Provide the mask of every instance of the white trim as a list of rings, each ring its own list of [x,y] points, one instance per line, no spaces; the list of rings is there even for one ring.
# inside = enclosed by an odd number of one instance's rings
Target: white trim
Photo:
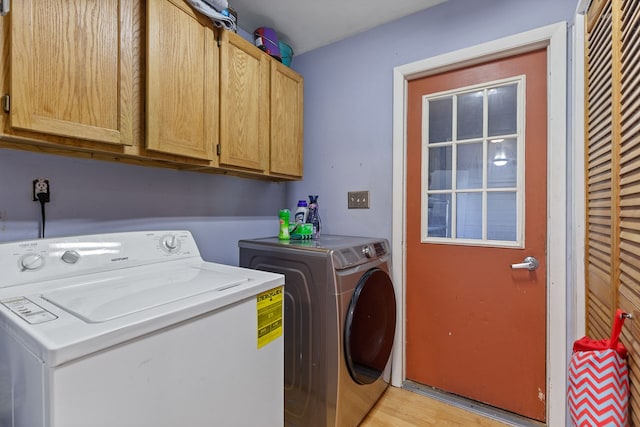
[[[585,81],[584,77],[585,67],[585,17],[582,13],[575,16],[575,24],[573,28],[573,96],[573,133],[572,174],[571,189],[572,187],[573,225],[572,236],[573,260],[571,264],[573,272],[572,281],[574,294],[573,321],[573,330],[569,329],[571,341],[586,335],[586,316],[585,253],[586,218],[585,205],[585,168],[584,164],[585,154]]]
[[[576,16],[582,15],[586,14],[587,11],[589,6],[590,6],[591,0],[579,0],[578,4],[576,8]],[[582,54],[584,51],[580,53]]]
[[[405,302],[406,248],[405,240],[406,188],[406,112],[407,82],[413,79],[516,54],[547,47],[548,60],[548,189],[547,293],[547,422],[549,426],[564,426],[566,414],[567,308],[566,281],[566,185],[567,181],[566,172],[566,69],[567,65],[566,22],[561,22],[512,36],[419,61],[394,68],[393,125],[393,206],[392,232],[393,277],[400,305],[396,338],[394,351],[392,384],[400,387],[405,377]]]

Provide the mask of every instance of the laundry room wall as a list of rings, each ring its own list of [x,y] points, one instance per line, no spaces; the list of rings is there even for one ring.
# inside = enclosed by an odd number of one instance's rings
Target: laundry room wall
[[[250,179],[66,157],[4,149],[0,149],[0,242],[38,238],[40,215],[40,204],[32,200],[32,180],[41,177],[48,179],[51,187],[51,202],[46,205],[46,237],[69,235],[155,229],[186,229],[192,232],[205,259],[210,261],[238,265],[238,239],[272,236],[277,234],[278,225],[277,212],[284,202],[286,184]]]
[[[324,232],[391,238],[392,201],[392,75],[393,67],[560,21],[572,22],[577,0],[449,0],[437,6],[322,48],[294,57],[292,67],[304,76],[305,104],[304,180],[292,183],[271,183],[257,180],[155,168],[0,149],[0,242],[36,238],[38,233],[39,205],[31,200],[31,181],[39,176],[50,179],[53,201],[47,205],[47,236],[160,228],[187,228],[193,232],[205,258],[212,261],[237,264],[237,239],[276,235],[278,209],[285,206],[295,210],[297,200],[318,193]],[[370,190],[370,210],[347,210],[347,191]],[[240,32],[247,38],[252,37],[245,31]]]
[[[577,0],[449,0],[439,5],[322,48],[294,57],[292,64],[305,78],[305,136],[304,181],[289,184],[287,195],[288,206],[294,208],[298,199],[317,193],[324,230],[328,233],[384,237],[391,240],[392,217],[392,88],[394,67],[562,21],[573,22]],[[347,209],[347,191],[370,190],[370,209]]]

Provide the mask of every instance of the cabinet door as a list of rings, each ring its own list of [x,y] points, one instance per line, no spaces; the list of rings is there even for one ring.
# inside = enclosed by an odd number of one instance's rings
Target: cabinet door
[[[192,9],[181,0],[148,0],[147,5],[147,101],[146,108],[147,120],[147,149],[207,160],[213,159],[213,147],[217,143],[218,117],[218,50],[214,37],[214,30],[210,21],[204,17],[195,14]]]
[[[237,34],[226,31],[221,31],[220,90],[220,144],[219,157],[220,165],[226,165],[266,172],[269,164],[268,152],[269,112],[269,57]]]
[[[297,177],[301,177],[303,173],[303,80],[301,76],[282,64],[274,60],[271,66],[271,100],[270,157],[270,172],[274,174],[280,174]]]
[[[50,134],[130,146],[133,142],[133,120],[132,99],[133,95],[132,0],[103,1],[99,0],[22,0],[11,3],[11,47],[10,51],[11,105],[11,127]]]

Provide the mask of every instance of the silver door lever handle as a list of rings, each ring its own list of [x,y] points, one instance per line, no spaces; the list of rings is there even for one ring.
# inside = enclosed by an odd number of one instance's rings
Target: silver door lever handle
[[[511,268],[514,269],[526,269],[530,271],[536,270],[538,268],[539,264],[538,260],[535,257],[529,256],[525,258],[523,263],[511,264]]]

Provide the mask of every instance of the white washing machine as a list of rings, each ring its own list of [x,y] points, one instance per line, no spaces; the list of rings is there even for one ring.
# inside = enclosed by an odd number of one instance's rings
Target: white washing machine
[[[283,329],[282,275],[217,264],[203,261],[189,231],[161,231],[124,233],[44,239],[0,244],[0,427],[93,427],[262,426],[279,427],[283,425]]]
[[[390,379],[391,354],[396,324],[396,300],[390,272],[390,254],[388,242],[384,239],[345,236],[323,235],[318,240],[304,241],[279,241],[276,237],[239,241],[241,266],[285,274],[285,427],[355,427],[363,420],[388,386]]]

